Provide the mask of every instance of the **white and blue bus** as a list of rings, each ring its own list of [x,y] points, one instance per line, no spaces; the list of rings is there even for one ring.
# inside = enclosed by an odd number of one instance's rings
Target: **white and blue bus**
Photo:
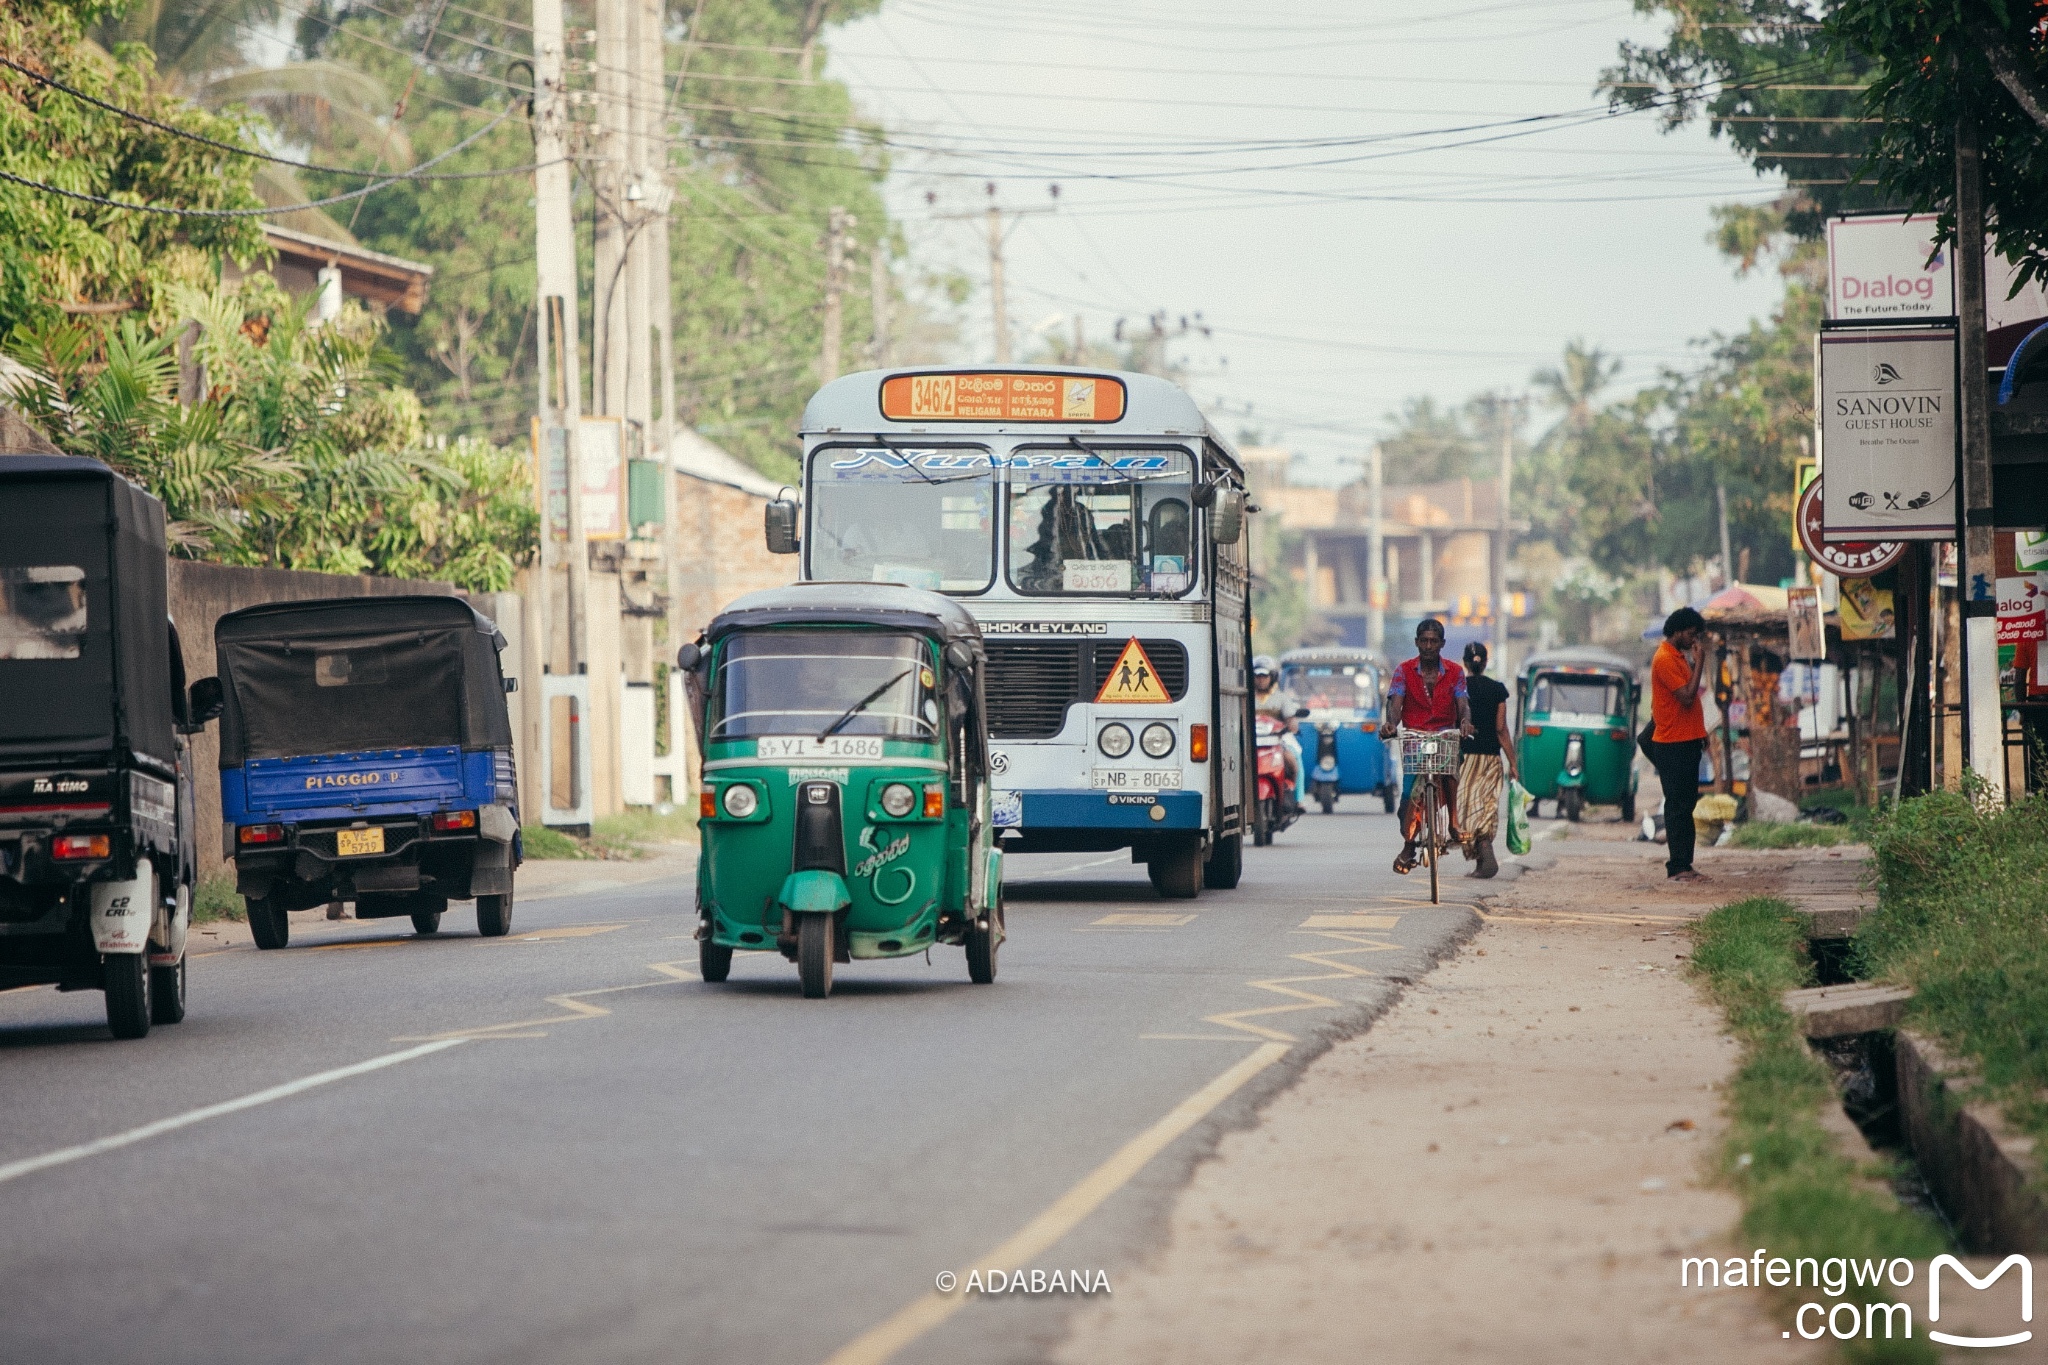
[[[987,692],[995,789],[991,817],[1011,852],[1131,851],[1163,896],[1185,897],[1238,883],[1251,806],[1249,579],[1244,471],[1234,451],[1180,388],[1156,376],[1049,368],[932,372],[869,371],[834,380],[813,396],[803,416],[802,508],[782,499],[768,508],[769,548],[799,554],[802,579],[900,583],[957,597],[978,620],[989,649]]]

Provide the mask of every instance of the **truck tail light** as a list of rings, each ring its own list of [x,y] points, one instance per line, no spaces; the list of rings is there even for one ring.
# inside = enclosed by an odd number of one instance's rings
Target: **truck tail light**
[[[58,860],[96,860],[109,858],[111,850],[110,836],[106,834],[67,834],[58,836],[52,841],[52,856]]]
[[[453,831],[477,828],[477,813],[474,809],[434,813],[432,820],[432,828],[437,831]]]
[[[238,827],[237,835],[238,843],[245,845],[279,844],[285,841],[284,825],[273,823]]]
[[[1209,726],[1205,724],[1195,724],[1190,726],[1189,745],[1189,756],[1193,762],[1206,762],[1209,756]]]
[[[944,786],[935,784],[925,786],[923,796],[923,816],[927,819],[938,819],[944,817],[946,809]]]

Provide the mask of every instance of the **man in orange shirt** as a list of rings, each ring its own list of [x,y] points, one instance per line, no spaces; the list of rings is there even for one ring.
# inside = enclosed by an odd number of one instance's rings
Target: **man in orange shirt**
[[[1700,696],[1705,667],[1704,618],[1687,606],[1671,613],[1664,626],[1664,639],[1650,664],[1653,731],[1650,752],[1662,785],[1668,853],[1666,874],[1673,881],[1696,882],[1709,880],[1692,868],[1696,837],[1693,815],[1699,796],[1699,765],[1708,736]]]

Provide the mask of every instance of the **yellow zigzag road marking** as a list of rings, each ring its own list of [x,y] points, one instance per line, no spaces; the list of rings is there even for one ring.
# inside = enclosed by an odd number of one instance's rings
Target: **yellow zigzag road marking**
[[[611,1011],[601,1006],[584,1003],[586,997],[633,991],[680,981],[697,980],[698,976],[686,962],[648,963],[650,969],[661,974],[664,979],[567,993],[546,997],[546,1002],[564,1012],[548,1016],[393,1040],[403,1042],[425,1042],[452,1039],[492,1039],[545,1037],[547,1033],[534,1031],[542,1026],[574,1022],[607,1016]]]
[[[1309,991],[1292,989],[1297,985],[1313,982],[1375,977],[1378,973],[1335,959],[1362,953],[1399,951],[1401,946],[1346,932],[1314,931],[1317,936],[1360,945],[1352,948],[1293,954],[1289,958],[1328,969],[1324,974],[1248,981],[1251,988],[1266,990],[1300,1002],[1206,1016],[1204,1022],[1240,1030],[1256,1037],[1287,1043],[1298,1041],[1293,1035],[1247,1021],[1256,1018],[1299,1011],[1342,1007],[1345,1002]]]

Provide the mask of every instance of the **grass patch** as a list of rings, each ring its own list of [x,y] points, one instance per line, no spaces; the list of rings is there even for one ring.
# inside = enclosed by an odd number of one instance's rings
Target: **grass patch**
[[[1691,969],[1724,1014],[1744,1053],[1726,1094],[1730,1127],[1719,1157],[1720,1172],[1744,1200],[1743,1232],[1752,1245],[1766,1247],[1773,1257],[1925,1258],[1947,1250],[1944,1234],[1932,1222],[1872,1190],[1866,1182],[1872,1173],[1842,1154],[1819,1120],[1822,1105],[1839,1103],[1830,1074],[1779,1002],[1783,992],[1811,984],[1812,969],[1793,907],[1773,898],[1753,898],[1721,907],[1694,925]],[[1845,1359],[1894,1362],[1931,1362],[1940,1358],[1925,1338],[1845,1342]],[[1872,1302],[1882,1294],[1851,1286],[1846,1298]]]
[[[536,860],[564,860],[587,859],[631,860],[646,856],[648,845],[697,842],[695,813],[676,805],[665,813],[659,808],[631,808],[623,813],[596,820],[589,838],[581,838],[556,829],[539,826],[523,826],[522,841],[525,857]]]
[[[569,835],[544,826],[533,825],[521,827],[521,849],[526,860],[573,860],[591,857],[580,841]]]
[[[2048,1139],[2048,797],[2038,794],[2010,807],[1981,810],[1961,793],[1936,792],[1902,803],[1877,823],[1871,840],[1879,874],[1880,908],[1863,922],[1855,939],[1859,975],[1913,986],[1908,1020],[1979,1066],[1984,1082],[2017,1125],[2038,1139]]]
[[[1857,831],[1850,825],[1827,825],[1803,822],[1796,823],[1752,822],[1737,826],[1732,839],[1732,846],[1745,849],[1784,849],[1806,847],[1828,847],[1860,841]]]
[[[200,881],[195,889],[190,919],[191,924],[198,925],[224,920],[243,921],[246,916],[242,900],[235,890],[236,880],[233,872],[221,872]]]

